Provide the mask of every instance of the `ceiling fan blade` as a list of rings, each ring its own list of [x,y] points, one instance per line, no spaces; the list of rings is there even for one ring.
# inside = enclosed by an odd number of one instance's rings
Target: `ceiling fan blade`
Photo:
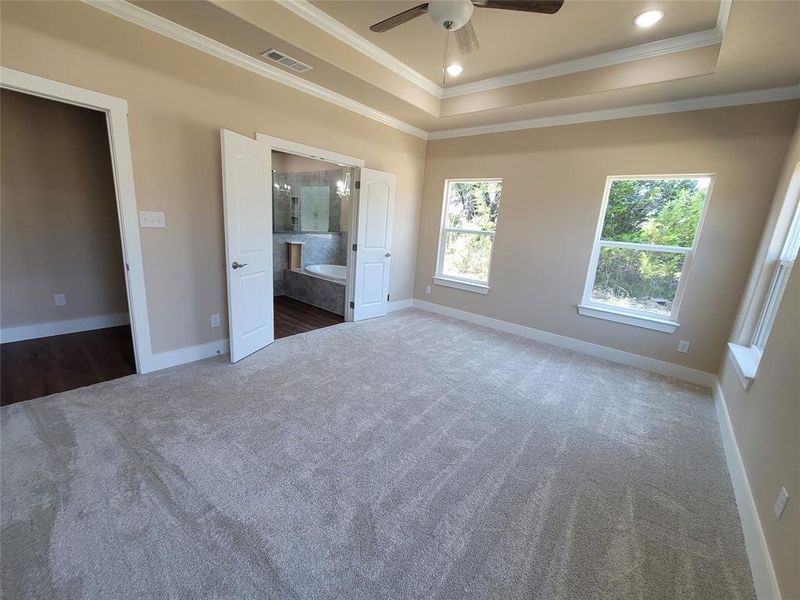
[[[479,49],[479,45],[475,31],[471,19],[462,27],[455,31],[455,37],[459,47],[460,52],[465,55],[473,52]]]
[[[473,4],[477,7],[519,11],[548,14],[554,14],[559,11],[565,0],[473,0]]]
[[[417,17],[427,13],[428,7],[428,3],[423,3],[370,26],[370,30],[377,32],[384,32],[407,22]]]

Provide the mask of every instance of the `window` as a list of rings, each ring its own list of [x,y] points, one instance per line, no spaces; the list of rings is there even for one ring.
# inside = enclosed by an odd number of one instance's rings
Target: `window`
[[[709,175],[696,176],[632,177],[608,177],[601,219],[593,250],[583,301],[579,308],[579,313],[671,333],[677,328],[676,318],[713,177]]]
[[[502,179],[482,179],[478,180],[447,180],[445,184],[444,205],[435,283],[482,293],[488,292],[489,276],[496,224],[502,189]]]
[[[796,166],[782,201],[774,206],[771,224],[767,226],[766,243],[763,255],[757,263],[752,277],[754,283],[744,306],[741,328],[737,336],[737,343],[729,343],[729,357],[735,368],[735,372],[744,388],[748,389],[756,375],[784,293],[800,248],[800,162]]]
[[[800,206],[795,212],[792,224],[775,267],[775,272],[769,287],[766,300],[756,328],[752,346],[762,354],[779,309],[783,294],[785,290],[800,248]]]

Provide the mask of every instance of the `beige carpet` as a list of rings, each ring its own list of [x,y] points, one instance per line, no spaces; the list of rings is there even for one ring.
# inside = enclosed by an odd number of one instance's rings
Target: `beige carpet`
[[[755,597],[711,399],[708,392],[651,374],[423,312],[403,311],[382,319],[336,326],[284,339],[234,366],[219,358],[146,376],[136,376],[2,408],[0,581],[3,599],[30,598],[343,598],[734,599]]]

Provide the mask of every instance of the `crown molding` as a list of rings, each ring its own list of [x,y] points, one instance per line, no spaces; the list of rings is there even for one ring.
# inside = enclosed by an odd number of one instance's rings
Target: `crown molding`
[[[656,103],[538,118],[488,125],[429,132],[428,140],[438,140],[548,127],[586,123],[699,110],[729,107],[751,104],[773,102],[800,98],[800,84],[783,87],[719,95],[701,97],[669,102]]]
[[[597,54],[515,73],[485,79],[444,89],[442,95],[444,99],[552,78],[615,65],[721,44],[725,34],[733,0],[721,0],[715,28]]]
[[[389,69],[398,75],[421,88],[435,97],[442,99],[443,88],[392,55],[335,19],[306,0],[275,0],[279,4],[330,35],[336,38]]]
[[[383,124],[426,140],[428,132],[324,87],[296,76],[185,27],[123,0],[81,0],[86,4],[132,23],[201,51],[256,74],[351,111]]]
[[[488,125],[428,132],[333,91],[289,73],[123,0],[82,0],[84,3],[256,74],[308,94],[424,140],[437,140],[504,132],[672,113],[777,101],[800,98],[800,85],[657,103],[508,122]],[[718,27],[724,29],[728,12],[718,22]],[[721,0],[723,4],[730,8],[730,0]]]
[[[665,39],[558,63],[542,67],[481,80],[448,88],[443,88],[422,75],[406,64],[335,19],[306,0],[275,0],[281,5],[330,35],[335,37],[438,98],[444,99],[567,75],[589,70],[700,48],[721,43],[727,26],[732,0],[721,0],[715,28]]]
[[[533,82],[626,63],[696,49],[721,43],[722,36],[716,29],[712,29],[656,41],[553,64],[542,67],[476,81],[444,89],[442,96],[444,99],[493,90],[499,88]]]

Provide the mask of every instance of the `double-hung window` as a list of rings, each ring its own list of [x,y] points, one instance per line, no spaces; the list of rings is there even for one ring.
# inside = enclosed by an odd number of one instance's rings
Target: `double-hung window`
[[[583,298],[578,310],[582,314],[671,333],[678,327],[677,316],[713,179],[711,175],[682,175],[653,177],[609,177],[607,183]]]
[[[447,180],[445,184],[443,212],[436,271],[434,283],[481,293],[488,292],[491,260],[502,187],[502,179],[471,179],[467,180]]]
[[[777,262],[764,307],[755,331],[753,345],[759,352],[763,353],[777,314],[784,293],[800,249],[800,209],[795,215],[792,230],[784,245],[783,250]]]
[[[729,344],[730,355],[741,383],[747,389],[755,378],[784,294],[800,249],[800,163],[798,163],[783,201],[777,208],[778,212],[777,219],[769,236],[765,255],[762,262],[756,267],[757,283],[755,292],[745,306],[743,325],[736,342]],[[768,282],[765,294],[758,291],[761,280]]]

